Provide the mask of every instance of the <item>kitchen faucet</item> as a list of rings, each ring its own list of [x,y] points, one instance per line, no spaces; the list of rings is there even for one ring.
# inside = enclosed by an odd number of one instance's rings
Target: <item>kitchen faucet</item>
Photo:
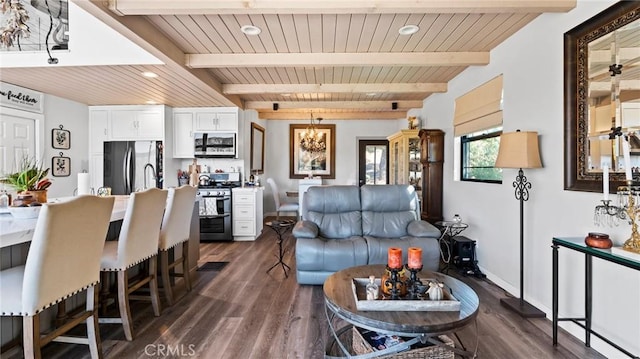
[[[144,167],[144,189],[150,188],[148,187],[147,178],[147,168],[149,168],[150,166],[152,173],[152,180],[155,181],[157,177],[157,175],[154,167],[151,163],[147,163]],[[156,185],[152,186],[155,187],[155,186]]]

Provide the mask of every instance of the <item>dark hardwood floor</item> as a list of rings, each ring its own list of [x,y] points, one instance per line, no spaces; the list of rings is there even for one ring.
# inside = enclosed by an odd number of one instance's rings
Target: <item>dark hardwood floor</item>
[[[135,339],[131,342],[125,341],[121,325],[101,324],[100,328],[105,358],[273,358],[322,358],[328,333],[324,311],[322,286],[301,286],[296,283],[295,270],[286,279],[280,267],[275,268],[268,274],[264,272],[276,261],[277,246],[274,233],[266,226],[264,234],[254,242],[202,243],[200,262],[230,262],[222,271],[199,271],[192,290],[170,307],[164,307],[161,317],[153,317],[150,302],[133,303]],[[498,301],[506,293],[491,282],[471,277],[460,277],[478,293],[481,304],[477,322],[478,342],[477,358],[605,358],[560,329],[559,346],[554,348],[551,343],[551,322],[545,319],[525,320],[503,308]],[[53,343],[46,346],[43,352],[43,358],[90,358],[87,346],[69,344]],[[476,328],[472,324],[457,334],[468,347],[475,342]],[[287,251],[285,261],[295,268],[294,239],[289,233],[286,241]]]

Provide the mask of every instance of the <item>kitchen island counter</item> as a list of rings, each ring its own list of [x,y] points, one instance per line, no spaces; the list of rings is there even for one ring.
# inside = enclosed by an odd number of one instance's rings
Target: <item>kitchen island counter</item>
[[[37,222],[37,218],[29,219],[16,219],[9,213],[2,213],[0,216],[0,248],[3,248],[22,243],[31,242],[35,228]],[[126,211],[129,196],[114,196],[115,198],[114,206],[112,211],[111,222],[117,221],[123,219]],[[63,202],[71,199],[74,197],[62,197],[60,198],[54,198],[47,201],[50,203]]]

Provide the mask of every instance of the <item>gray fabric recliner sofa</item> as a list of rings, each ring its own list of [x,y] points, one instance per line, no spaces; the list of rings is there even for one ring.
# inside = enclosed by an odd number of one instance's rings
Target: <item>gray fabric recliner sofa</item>
[[[296,239],[296,270],[298,284],[323,284],[326,278],[335,272],[352,266],[387,263],[387,251],[389,247],[400,247],[403,251],[403,264],[407,261],[408,247],[421,247],[423,252],[423,270],[437,271],[439,264],[439,243],[440,231],[428,222],[420,220],[418,197],[413,186],[407,185],[365,185],[361,187],[355,186],[325,186],[311,187],[304,196],[303,213],[304,220],[297,222],[292,232]]]

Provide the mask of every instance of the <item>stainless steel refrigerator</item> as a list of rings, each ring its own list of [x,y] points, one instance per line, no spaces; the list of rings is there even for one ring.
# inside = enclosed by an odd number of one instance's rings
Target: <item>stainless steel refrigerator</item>
[[[115,195],[127,195],[133,192],[152,187],[162,188],[163,175],[162,166],[163,147],[161,141],[112,141],[104,143],[104,186],[111,187],[111,193]]]

